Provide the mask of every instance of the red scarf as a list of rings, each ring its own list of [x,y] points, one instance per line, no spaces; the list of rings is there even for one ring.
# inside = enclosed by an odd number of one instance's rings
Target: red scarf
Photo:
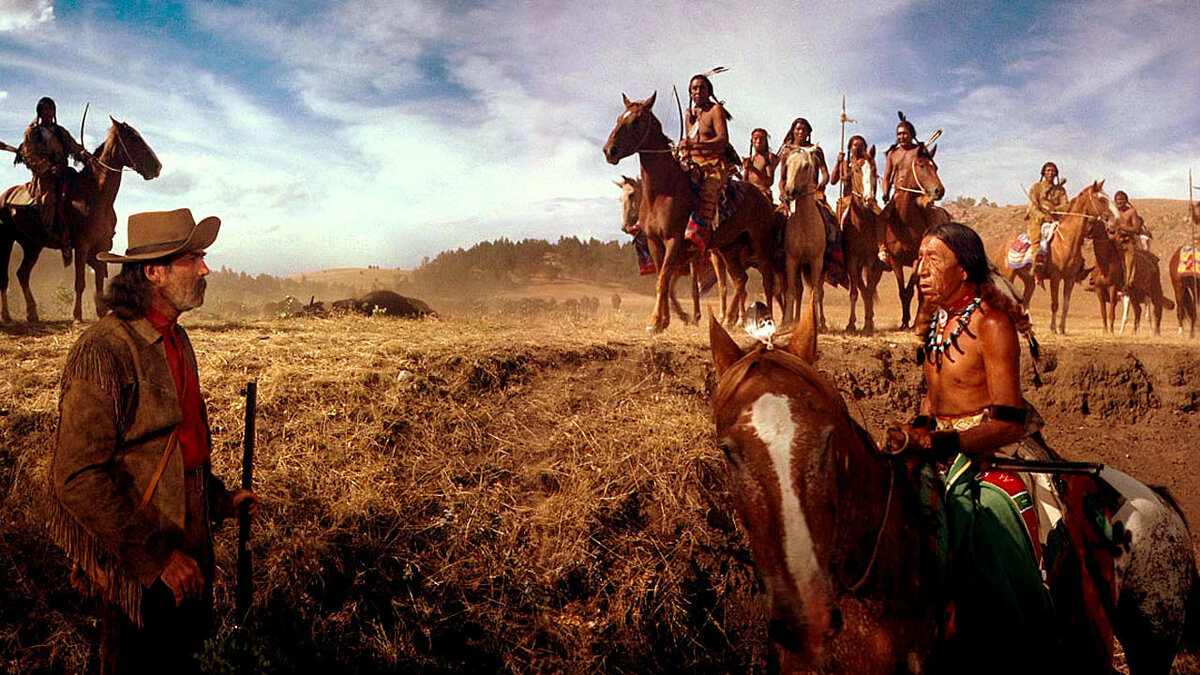
[[[182,420],[177,428],[177,441],[182,453],[185,470],[193,470],[208,462],[210,455],[210,447],[208,431],[204,421],[204,402],[200,392],[198,375],[195,369],[187,367],[176,322],[167,319],[152,309],[147,311],[146,318],[163,337],[167,363],[171,371],[182,412]]]

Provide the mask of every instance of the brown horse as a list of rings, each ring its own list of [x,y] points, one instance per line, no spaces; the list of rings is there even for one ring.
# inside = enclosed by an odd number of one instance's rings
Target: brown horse
[[[1149,303],[1153,308],[1154,334],[1161,335],[1161,322],[1163,310],[1175,310],[1175,303],[1165,296],[1162,285],[1158,259],[1148,251],[1138,250],[1134,257],[1133,283],[1126,289],[1124,310],[1119,334],[1123,334],[1128,316],[1128,310],[1131,304],[1134,311],[1134,334],[1138,331],[1140,324],[1142,305]]]
[[[730,465],[735,508],[745,529],[769,609],[768,633],[778,649],[780,672],[862,673],[939,672],[936,651],[941,618],[935,595],[921,577],[929,571],[921,555],[927,548],[918,527],[920,501],[903,465],[879,452],[869,434],[850,417],[844,401],[830,380],[811,365],[816,355],[815,311],[810,303],[786,349],[740,348],[715,320],[710,322],[710,339],[717,379],[712,401],[717,440]],[[1117,496],[1109,521],[1112,532],[1124,534],[1111,552],[1111,594],[1103,601],[1132,675],[1167,675],[1186,635],[1196,635],[1200,618],[1200,583],[1187,525],[1173,500],[1121,472],[1103,466],[1096,480]],[[1052,579],[1055,597],[1080,600],[1080,578],[1067,572]],[[1066,600],[1058,608],[1062,626],[1083,609]],[[1068,556],[1062,569],[1093,565]],[[1070,642],[1074,649],[1096,649],[1085,641]],[[1091,653],[1066,655],[1068,662]]]
[[[887,224],[885,244],[896,279],[902,308],[901,330],[908,328],[911,318],[910,307],[917,281],[915,272],[905,281],[903,268],[914,266],[921,240],[928,229],[934,226],[951,220],[949,213],[934,203],[945,195],[945,189],[939,177],[934,159],[936,148],[928,149],[922,142],[910,171],[902,172],[896,177],[894,194],[880,216]]]
[[[687,173],[672,155],[670,143],[652,109],[656,94],[643,101],[632,101],[623,95],[625,109],[619,117],[603,149],[606,160],[612,165],[635,153],[639,155],[643,193],[639,221],[648,241],[657,270],[656,300],[649,330],[660,332],[669,326],[668,300],[676,277],[697,252],[684,236],[688,220],[697,202]],[[769,306],[774,294],[774,214],[768,199],[756,189],[748,188],[739,209],[713,230],[710,248],[729,253],[743,245],[742,234],[748,234],[751,254],[760,271]],[[729,268],[735,284],[734,301],[745,296],[745,271],[741,256],[726,255],[723,260]],[[725,317],[730,318],[739,307],[732,300]]]
[[[868,433],[852,419],[834,385],[810,364],[815,356],[815,312],[809,304],[787,348],[742,350],[715,321],[710,323],[710,340],[718,379],[713,401],[716,434],[734,475],[734,504],[745,528],[769,609],[768,633],[775,644],[782,673],[804,672],[882,674],[928,671],[938,613],[930,593],[921,593],[922,539],[918,531],[919,501],[901,466],[880,455]]]
[[[817,204],[814,164],[811,153],[801,150],[789,153],[784,168],[780,198],[790,206],[783,239],[786,261],[785,275],[786,287],[782,324],[788,325],[800,315],[805,285],[809,290],[818,313],[818,325],[824,326],[823,305],[823,268],[826,245],[825,222]]]
[[[75,252],[75,301],[73,315],[74,321],[82,321],[82,295],[85,288],[85,265],[93,268],[95,275],[95,301],[97,316],[103,316],[106,310],[102,297],[108,266],[96,259],[96,253],[111,250],[117,220],[113,206],[122,180],[122,170],[129,166],[147,180],[157,177],[162,166],[154,152],[133,127],[110,117],[112,124],[105,139],[93,154],[93,158],[81,172],[70,181],[63,210],[72,236],[72,246]],[[30,274],[43,248],[61,248],[57,238],[47,233],[35,208],[9,205],[9,195],[23,186],[13,186],[0,199],[0,321],[11,322],[7,297],[9,261],[14,243],[20,243],[24,257],[16,273],[25,298],[28,322],[38,322],[36,304],[29,285]]]
[[[1051,303],[1051,331],[1065,334],[1066,319],[1074,286],[1086,277],[1082,248],[1089,224],[1106,221],[1115,216],[1115,210],[1103,188],[1104,180],[1099,180],[1086,187],[1071,201],[1065,214],[1059,214],[1061,218],[1055,234],[1049,243],[1049,251],[1045,265],[1045,275],[1050,280]],[[1024,285],[1023,300],[1027,307],[1036,285],[1030,266],[1014,270],[1008,267],[1005,256],[1015,237],[1006,241],[993,260],[997,267],[1010,282],[1019,277]],[[1060,284],[1062,288],[1062,312],[1059,316]]]
[[[1182,334],[1185,320],[1189,323],[1189,338],[1194,338],[1196,333],[1197,299],[1200,295],[1200,276],[1194,274],[1188,275],[1181,275],[1179,270],[1182,244],[1173,254],[1170,260],[1168,273],[1174,290],[1176,308],[1179,325],[1179,333]],[[1191,246],[1197,246],[1194,241]]]
[[[841,215],[842,227],[842,244],[850,295],[850,312],[846,331],[856,330],[856,308],[858,297],[861,292],[864,308],[863,332],[871,334],[874,330],[874,303],[877,296],[877,287],[883,271],[877,264],[876,222],[880,216],[868,205],[868,201],[874,202],[871,196],[852,192],[844,202],[844,210]],[[875,179],[873,162],[864,162],[863,166],[868,170],[869,175],[864,178],[864,184],[874,186]],[[870,155],[874,158],[874,145]]]
[[[1088,283],[1090,288],[1096,292],[1099,301],[1104,332],[1113,333],[1116,329],[1115,313],[1119,298],[1119,290],[1124,286],[1124,269],[1122,255],[1117,245],[1110,236],[1104,222],[1098,221],[1088,221],[1085,225],[1087,230],[1086,237],[1092,240],[1096,264],[1089,274]]]

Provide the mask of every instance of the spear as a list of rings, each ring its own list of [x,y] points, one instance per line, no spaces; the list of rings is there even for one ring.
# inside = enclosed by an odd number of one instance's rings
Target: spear
[[[848,119],[846,112],[846,96],[843,94],[840,120],[841,124],[841,140],[839,154],[843,154],[844,161],[840,163],[837,168],[839,173],[838,180],[841,181],[840,190],[839,201],[846,196],[846,178],[841,175],[843,169],[846,162],[850,160],[848,147],[846,148],[845,130]]]
[[[1194,186],[1192,172],[1192,170],[1189,166],[1189,215],[1188,213],[1189,218],[1191,238],[1190,242],[1194,250],[1196,244],[1195,233],[1195,206],[1193,196],[1193,190]]]

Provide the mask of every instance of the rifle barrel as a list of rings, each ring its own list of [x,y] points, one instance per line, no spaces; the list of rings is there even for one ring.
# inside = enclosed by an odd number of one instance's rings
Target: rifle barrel
[[[248,614],[252,599],[253,590],[252,577],[252,553],[249,546],[250,532],[250,521],[249,504],[244,502],[240,505],[237,564],[236,610],[239,622],[244,622]],[[247,382],[245,393],[246,401],[241,488],[248,490],[252,489],[253,456],[254,448],[256,396],[256,381]]]
[[[1031,460],[1018,458],[992,457],[984,460],[988,465],[997,468],[1034,473],[1059,474],[1086,474],[1098,476],[1105,466],[1103,463],[1087,462]]]

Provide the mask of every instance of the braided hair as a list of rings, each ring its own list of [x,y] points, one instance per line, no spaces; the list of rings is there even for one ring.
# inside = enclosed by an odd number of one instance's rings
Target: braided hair
[[[697,74],[692,77],[689,82],[700,80],[708,90],[708,96],[705,101],[722,105],[724,112],[724,116],[727,121],[732,120],[732,114],[726,109],[724,109],[724,102],[719,100],[715,96],[714,89],[711,81],[707,75],[701,74]],[[693,108],[689,106],[689,115],[694,120]]]

